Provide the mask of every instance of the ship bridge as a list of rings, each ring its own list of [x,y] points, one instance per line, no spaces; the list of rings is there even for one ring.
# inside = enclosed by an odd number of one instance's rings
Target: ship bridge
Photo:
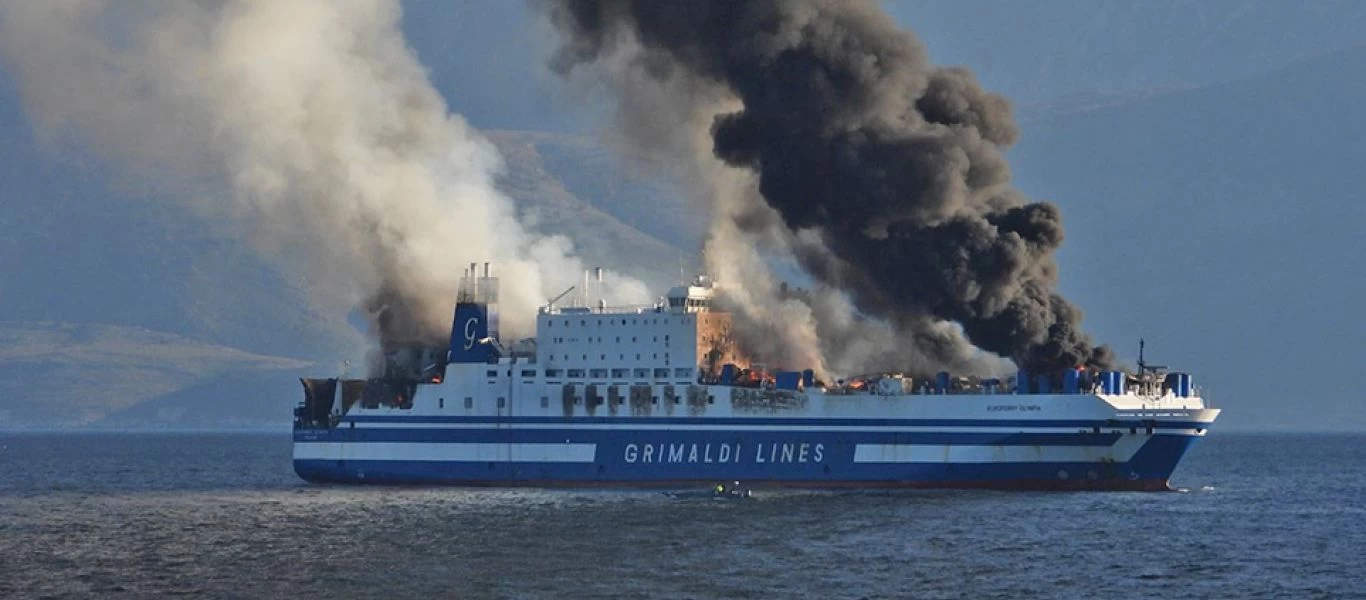
[[[698,277],[690,285],[673,287],[661,302],[651,305],[608,306],[600,299],[595,307],[588,298],[580,297],[580,305],[564,306],[544,305],[537,315],[536,360],[546,377],[569,380],[599,380],[690,383],[716,375],[723,363],[741,361],[731,341],[731,319],[728,313],[714,310],[715,284],[706,277]]]
[[[716,293],[716,288],[713,282],[707,276],[698,276],[691,285],[672,287],[666,295],[667,306],[671,313],[686,313],[707,312],[711,310]]]

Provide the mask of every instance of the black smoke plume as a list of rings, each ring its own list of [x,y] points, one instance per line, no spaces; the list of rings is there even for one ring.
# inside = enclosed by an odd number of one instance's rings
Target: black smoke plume
[[[1009,185],[1010,171],[1002,153],[1019,135],[1007,99],[984,91],[968,70],[930,66],[923,46],[870,0],[698,0],[683,2],[648,0],[552,0],[548,6],[551,21],[566,39],[554,65],[562,72],[629,51],[639,72],[663,80],[683,75],[727,91],[740,101],[740,109],[716,116],[709,128],[715,156],[728,165],[757,173],[760,193],[791,231],[816,231],[825,250],[797,255],[801,264],[818,282],[846,291],[861,312],[889,320],[900,330],[916,333],[932,322],[958,322],[971,343],[1036,371],[1078,366],[1107,367],[1114,360],[1107,346],[1095,346],[1080,328],[1081,312],[1057,294],[1054,253],[1064,239],[1059,210],[1052,204],[1029,201]]]

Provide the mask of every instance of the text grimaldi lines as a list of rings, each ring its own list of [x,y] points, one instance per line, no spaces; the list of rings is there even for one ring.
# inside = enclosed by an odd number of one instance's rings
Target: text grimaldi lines
[[[734,464],[743,462],[757,464],[773,463],[788,464],[818,463],[823,461],[825,450],[824,443],[762,443],[755,445],[735,443],[627,443],[623,451],[623,458],[626,463],[654,463]]]

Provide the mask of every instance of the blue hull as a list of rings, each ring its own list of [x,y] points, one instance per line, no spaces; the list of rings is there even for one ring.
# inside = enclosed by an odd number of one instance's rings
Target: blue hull
[[[590,429],[544,423],[542,428],[373,428],[301,429],[295,432],[296,444],[329,444],[347,451],[342,459],[296,458],[293,465],[300,478],[314,482],[357,484],[563,487],[708,487],[720,481],[740,480],[751,486],[818,488],[942,488],[1164,490],[1174,469],[1198,436],[1129,429],[1053,431],[952,432],[752,430],[736,429]],[[518,445],[555,449],[558,445],[588,447],[587,457],[573,461],[544,456],[529,461],[505,454],[485,460],[445,460],[404,451],[417,443],[426,448],[467,445],[494,448]],[[859,461],[859,448],[871,445],[938,449],[977,448],[1015,458],[1007,460],[920,460],[913,456],[893,462]],[[1122,460],[1104,458],[1106,452],[1125,444],[1136,449]],[[378,459],[349,451],[383,447],[395,454]],[[1048,460],[1048,456],[1076,456],[1080,454],[1102,457],[1088,460]],[[1034,451],[1042,460],[1019,459]]]

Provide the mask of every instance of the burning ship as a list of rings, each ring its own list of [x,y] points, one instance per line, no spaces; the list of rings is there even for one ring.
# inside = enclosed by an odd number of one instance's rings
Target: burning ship
[[[811,369],[770,369],[746,360],[731,340],[731,316],[717,304],[717,287],[705,278],[674,288],[655,305],[613,307],[581,301],[557,306],[570,290],[538,309],[536,337],[503,344],[498,329],[498,282],[486,263],[480,276],[472,265],[460,285],[449,344],[387,347],[377,376],[365,379],[303,379],[304,401],[295,409],[293,462],[297,475],[311,482],[490,486],[708,487],[721,481],[744,481],[747,485],[816,488],[937,488],[1165,490],[1173,470],[1194,442],[1204,436],[1219,412],[1203,401],[1189,374],[1141,363],[1138,373],[1077,369],[994,378],[963,377],[941,372],[924,378],[893,372],[822,382]]]

